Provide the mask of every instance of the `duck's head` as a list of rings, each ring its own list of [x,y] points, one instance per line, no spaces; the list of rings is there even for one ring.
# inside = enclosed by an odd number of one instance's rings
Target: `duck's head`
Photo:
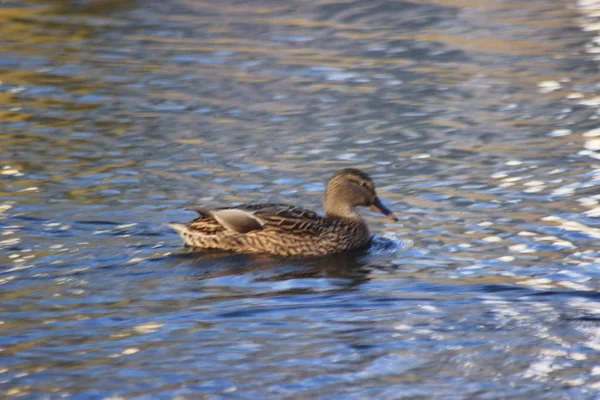
[[[334,174],[329,180],[325,191],[324,202],[324,208],[327,216],[355,219],[361,219],[354,209],[358,206],[370,207],[372,209],[397,222],[397,217],[384,205],[378,197],[375,190],[375,186],[371,178],[363,171],[353,168],[345,168]]]

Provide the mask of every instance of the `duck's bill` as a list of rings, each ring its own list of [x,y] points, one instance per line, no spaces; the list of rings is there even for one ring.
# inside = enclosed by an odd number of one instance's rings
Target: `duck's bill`
[[[384,215],[388,218],[394,221],[398,221],[397,217],[384,205],[378,197],[376,197],[375,200],[370,206],[371,209]]]

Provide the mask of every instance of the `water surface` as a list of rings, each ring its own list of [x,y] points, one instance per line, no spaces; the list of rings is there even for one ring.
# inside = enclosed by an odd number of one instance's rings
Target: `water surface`
[[[21,1],[0,4],[0,385],[6,396],[34,398],[312,398],[443,399],[500,398],[594,399],[600,393],[600,283],[599,220],[600,144],[598,67],[600,6],[591,0],[474,1],[466,0],[376,1],[210,1],[174,0],[152,1]],[[367,211],[363,213],[377,237],[368,252],[310,259],[190,251],[164,223],[192,219],[185,206],[278,200],[320,210],[325,180],[337,169],[351,166],[365,169],[375,178],[381,197],[401,220],[396,224]]]

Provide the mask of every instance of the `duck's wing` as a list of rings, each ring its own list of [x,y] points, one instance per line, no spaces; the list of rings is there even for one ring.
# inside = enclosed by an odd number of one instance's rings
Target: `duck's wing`
[[[239,233],[246,233],[263,229],[272,229],[290,232],[308,234],[316,234],[320,232],[328,225],[326,220],[313,211],[286,204],[272,203],[265,204],[247,204],[229,208],[210,209],[200,207],[188,208],[199,213],[199,217],[188,224],[189,227],[207,234],[213,234],[227,230]]]
[[[189,222],[186,226],[190,229],[206,235],[212,235],[216,234],[225,230],[225,229],[212,215],[210,209],[197,207],[195,208],[189,208],[187,209],[195,211],[201,214],[197,218]]]
[[[199,213],[199,217],[187,224],[189,228],[199,231],[205,234],[215,234],[227,230],[239,233],[247,233],[253,231],[262,229],[266,222],[254,214],[260,211],[268,213],[292,207],[284,204],[269,203],[267,204],[246,204],[234,207],[213,209],[202,207],[191,207],[186,209],[195,211]]]
[[[254,216],[258,218],[263,224],[263,229],[276,229],[292,233],[317,234],[329,225],[328,221],[313,211],[298,207],[289,205],[277,205],[275,206],[262,208],[254,212]]]

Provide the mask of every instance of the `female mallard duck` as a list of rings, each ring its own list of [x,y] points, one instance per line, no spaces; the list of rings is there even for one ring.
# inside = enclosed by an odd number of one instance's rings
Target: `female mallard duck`
[[[269,253],[277,255],[322,255],[356,249],[365,246],[371,239],[366,223],[355,211],[356,206],[365,206],[383,214],[394,221],[398,220],[376,195],[374,183],[367,174],[357,169],[347,168],[334,174],[329,180],[325,191],[324,202],[325,216],[321,216],[312,211],[285,204],[250,204],[227,208],[210,209],[204,208],[192,208],[201,215],[187,224],[172,223],[168,225],[181,235],[186,245],[199,248],[216,249],[246,253]]]

